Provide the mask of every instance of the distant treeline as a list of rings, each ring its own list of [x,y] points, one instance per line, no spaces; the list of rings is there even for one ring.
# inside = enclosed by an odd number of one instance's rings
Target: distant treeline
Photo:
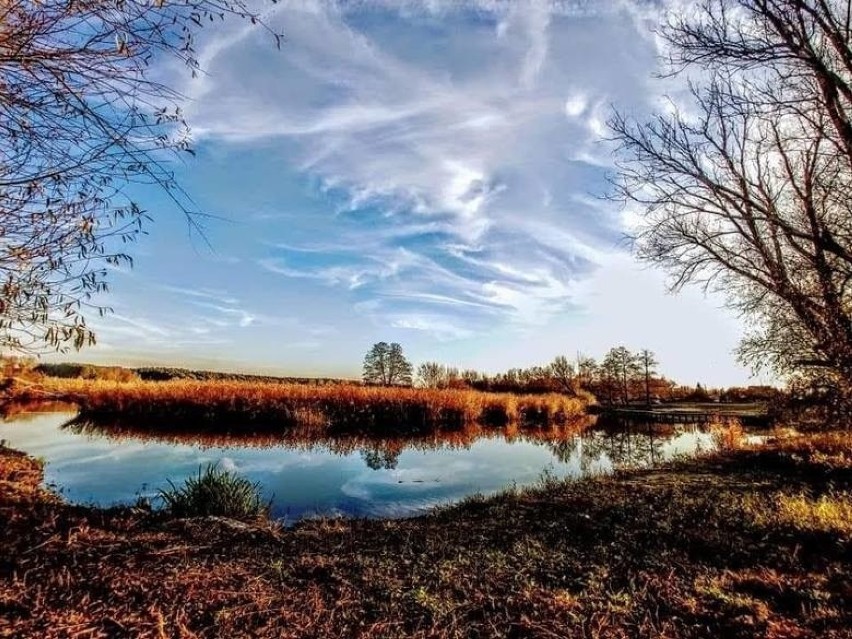
[[[572,360],[564,356],[556,357],[550,364],[525,368],[512,368],[502,373],[490,374],[470,369],[461,369],[432,362],[422,363],[416,369],[413,384],[422,388],[471,389],[480,391],[525,394],[560,393],[570,395],[590,393],[603,403],[674,402],[776,402],[784,393],[776,387],[762,385],[722,388],[706,387],[699,383],[693,386],[677,384],[659,373],[653,353],[646,351],[632,353],[622,346],[610,350],[601,362],[581,355]],[[16,358],[1,358],[3,377],[16,377],[27,371],[47,377],[125,382],[142,381],[237,381],[324,386],[342,384],[360,384],[357,380],[332,378],[284,377],[218,372],[169,367],[141,367],[137,368],[74,363],[42,363]]]
[[[677,384],[659,373],[655,354],[647,349],[633,352],[623,346],[611,348],[601,361],[578,354],[574,359],[559,355],[549,364],[524,368],[512,368],[500,373],[491,374],[469,369],[461,369],[429,361],[418,366],[415,381],[418,386],[429,388],[468,388],[483,391],[531,394],[562,393],[574,395],[588,391],[603,403],[621,404],[664,402],[773,402],[783,394],[778,388],[767,385],[723,388],[709,388],[698,383],[694,386]]]
[[[68,379],[83,379],[126,382],[135,381],[160,381],[183,380],[206,381],[242,381],[272,383],[322,385],[354,383],[350,380],[331,378],[285,377],[220,372],[168,367],[143,367],[135,368],[72,363],[46,363],[35,366],[34,371],[47,376]]]
[[[334,378],[296,377],[269,376],[194,370],[178,368],[162,367],[146,367],[132,369],[144,381],[192,380],[203,381],[246,381],[297,384],[319,385],[352,384],[353,380]]]

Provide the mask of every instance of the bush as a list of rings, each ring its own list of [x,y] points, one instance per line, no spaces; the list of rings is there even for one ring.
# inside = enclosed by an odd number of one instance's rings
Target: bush
[[[741,421],[736,418],[727,418],[716,415],[708,425],[708,428],[712,435],[713,440],[717,447],[722,450],[734,450],[742,447],[745,441],[745,433]]]
[[[176,517],[211,516],[219,516],[237,519],[254,519],[268,515],[270,504],[261,501],[259,485],[226,470],[219,469],[217,464],[211,464],[199,469],[197,477],[189,477],[181,488],[168,481],[170,489],[160,490],[160,496],[167,512]]]

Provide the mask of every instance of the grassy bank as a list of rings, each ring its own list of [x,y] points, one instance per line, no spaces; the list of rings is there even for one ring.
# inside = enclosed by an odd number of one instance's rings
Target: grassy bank
[[[740,450],[657,469],[573,483],[545,481],[535,489],[468,501],[417,519],[392,521],[311,521],[288,530],[209,519],[178,520],[134,510],[103,511],[69,506],[37,488],[39,469],[37,462],[4,449],[0,454],[0,597],[0,636],[29,637],[662,637],[850,637],[852,624],[852,438],[847,434],[794,439],[759,449]]]
[[[557,394],[521,395],[463,390],[444,390],[346,385],[313,386],[294,384],[210,380],[206,381],[180,380],[157,382],[132,381],[124,382],[93,380],[44,378],[34,384],[14,385],[7,393],[9,400],[18,401],[51,399],[71,402],[79,406],[83,418],[147,421],[165,420],[173,428],[185,425],[196,429],[205,426],[212,429],[293,427],[306,424],[329,429],[354,430],[422,431],[437,428],[458,427],[471,423],[500,426],[516,423],[536,424],[561,423],[583,414],[590,398]]]

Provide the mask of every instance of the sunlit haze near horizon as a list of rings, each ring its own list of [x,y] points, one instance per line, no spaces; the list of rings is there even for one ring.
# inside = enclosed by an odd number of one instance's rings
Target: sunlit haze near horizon
[[[115,312],[89,321],[99,336],[97,346],[48,359],[134,365],[162,365],[305,376],[359,376],[364,353],[377,340],[400,342],[413,363],[429,360],[491,372],[546,363],[559,354],[601,356],[614,345],[655,350],[663,374],[680,382],[731,385],[766,382],[738,364],[734,352],[742,330],[742,320],[697,288],[669,295],[665,275],[633,260],[626,237],[633,216],[605,197],[614,160],[605,125],[614,108],[640,118],[665,106],[665,95],[677,95],[678,85],[657,78],[659,50],[653,31],[663,10],[657,3],[627,2],[542,3],[377,3],[279,2],[265,12],[266,22],[285,33],[280,52],[266,31],[235,20],[204,32],[198,44],[203,73],[193,80],[186,69],[164,64],[155,73],[181,88],[197,154],[176,167],[178,179],[207,218],[205,240],[192,235],[180,211],[156,188],[134,187],[134,196],[155,220],[132,250],[136,266],[114,272],[111,291],[99,301]]]

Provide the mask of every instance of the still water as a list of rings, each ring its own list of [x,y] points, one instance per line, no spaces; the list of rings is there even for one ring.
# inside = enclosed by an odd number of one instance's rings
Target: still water
[[[69,425],[74,413],[23,414],[0,424],[0,440],[45,461],[45,482],[72,502],[105,506],[133,503],[139,497],[149,497],[156,506],[158,490],[170,480],[177,484],[210,462],[239,473],[261,485],[265,499],[272,501],[273,516],[289,522],[318,514],[375,517],[411,517],[439,504],[448,504],[477,493],[490,494],[514,485],[521,487],[535,483],[545,475],[560,478],[610,472],[617,467],[653,465],[680,455],[691,455],[714,448],[712,436],[688,425],[657,427],[622,423],[616,428],[591,428],[578,435],[544,436],[539,433],[505,434],[490,432],[440,434],[418,439],[390,439],[344,438],[320,441],[282,441],[270,436],[254,438],[148,435],[141,431]]]

